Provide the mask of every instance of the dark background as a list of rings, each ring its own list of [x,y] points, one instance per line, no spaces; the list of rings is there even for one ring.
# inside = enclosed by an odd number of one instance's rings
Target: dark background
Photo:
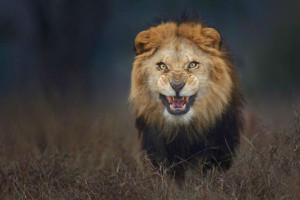
[[[75,199],[176,199],[299,199],[300,101],[300,0],[152,0],[148,1],[134,0],[121,1],[111,0],[0,0],[0,199]],[[246,102],[244,111],[245,121],[245,128],[240,137],[241,144],[231,170],[226,173],[216,170],[203,174],[201,168],[189,171],[186,185],[180,189],[165,175],[153,170],[153,167],[140,149],[140,144],[137,131],[134,126],[134,116],[128,104],[131,68],[134,57],[133,47],[135,36],[147,27],[155,18],[180,15],[185,11],[196,11],[200,17],[206,20],[207,25],[216,28],[232,52],[241,78],[240,83]]]
[[[79,96],[87,102],[101,102],[105,101],[126,103],[129,92],[130,82],[130,74],[134,56],[133,47],[135,36],[144,29],[156,18],[167,16],[179,16],[185,11],[196,11],[200,17],[206,21],[207,25],[217,29],[232,52],[241,78],[241,86],[248,101],[254,105],[286,102],[292,104],[291,99],[298,101],[300,85],[300,43],[299,39],[300,31],[300,1],[294,0],[285,1],[273,0],[262,1],[258,0],[229,1],[219,0],[185,0],[153,0],[149,1],[129,0],[125,1],[109,0],[2,0],[0,4],[0,97],[41,94],[49,98],[54,94],[63,98],[69,97],[75,98]]]

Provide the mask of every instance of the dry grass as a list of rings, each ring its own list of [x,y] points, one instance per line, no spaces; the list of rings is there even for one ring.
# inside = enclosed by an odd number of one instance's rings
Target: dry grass
[[[151,168],[149,161],[144,157],[138,159],[138,145],[136,133],[134,129],[132,117],[128,117],[126,106],[112,106],[108,108],[92,106],[83,106],[79,103],[67,104],[67,106],[46,103],[45,99],[40,99],[23,103],[3,101],[0,114],[0,199],[225,199],[300,199],[299,192],[299,178],[300,126],[298,113],[294,109],[294,116],[289,128],[284,131],[271,131],[262,126],[252,114],[248,116],[246,130],[241,139],[241,145],[239,153],[231,169],[226,173],[211,171],[204,177],[195,172],[191,172],[184,188],[180,190],[171,179],[159,174]]]

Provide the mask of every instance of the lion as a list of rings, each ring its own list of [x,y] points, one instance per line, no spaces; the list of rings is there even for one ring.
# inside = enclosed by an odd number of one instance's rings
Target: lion
[[[164,21],[141,32],[136,36],[134,45],[136,56],[133,65],[131,77],[131,86],[129,100],[136,115],[136,126],[138,130],[142,148],[146,153],[155,167],[167,169],[176,180],[184,180],[187,169],[200,167],[205,172],[213,167],[223,171],[230,168],[238,146],[240,133],[243,129],[242,111],[243,99],[238,84],[238,78],[235,65],[228,51],[221,42],[221,36],[215,29],[205,26],[202,22],[195,20],[187,20],[179,21]]]

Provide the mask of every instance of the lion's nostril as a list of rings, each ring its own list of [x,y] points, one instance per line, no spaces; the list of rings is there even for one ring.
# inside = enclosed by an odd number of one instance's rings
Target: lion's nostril
[[[177,92],[178,92],[184,87],[185,83],[183,82],[177,82],[173,81],[171,82],[170,83],[171,87]]]

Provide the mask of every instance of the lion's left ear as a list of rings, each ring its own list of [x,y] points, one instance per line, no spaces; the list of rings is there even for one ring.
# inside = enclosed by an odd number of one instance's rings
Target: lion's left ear
[[[211,28],[202,28],[201,33],[203,35],[204,41],[203,40],[204,45],[209,46],[214,48],[219,49],[220,45],[221,38],[220,35],[215,29]]]
[[[150,31],[148,30],[145,31],[143,31],[138,34],[135,39],[135,50],[137,55],[141,54],[151,49],[149,49],[150,37]]]

